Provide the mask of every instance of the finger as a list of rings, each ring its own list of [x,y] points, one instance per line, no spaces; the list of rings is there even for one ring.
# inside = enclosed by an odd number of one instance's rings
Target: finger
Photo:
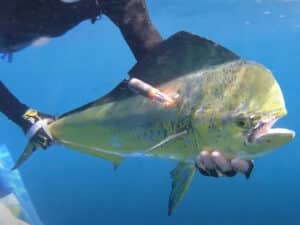
[[[210,152],[203,150],[205,151],[201,151],[199,155],[197,156],[196,161],[196,165],[200,172],[201,173],[206,176],[218,177],[218,174],[215,168],[215,164],[213,162],[211,158],[211,156]]]
[[[207,169],[214,169],[214,164],[211,158],[211,156],[209,152],[204,150],[205,151],[201,151],[199,155],[197,157],[196,162],[199,167],[203,167]]]
[[[211,158],[214,163],[215,163],[215,167],[218,173],[219,171],[220,175],[222,175],[230,177],[234,176],[236,173],[236,171],[234,171],[231,165],[230,160],[225,157],[221,152],[217,151],[213,151],[211,154]]]
[[[203,168],[199,167],[197,167],[200,173],[205,176],[211,176],[207,170]]]
[[[254,164],[252,160],[247,160],[236,158],[235,158],[231,160],[231,164],[234,170],[237,172],[243,173],[247,179],[249,178],[251,174],[254,167]]]

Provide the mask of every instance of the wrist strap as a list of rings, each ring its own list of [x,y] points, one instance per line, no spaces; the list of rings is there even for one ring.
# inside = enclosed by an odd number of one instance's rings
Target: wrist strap
[[[51,120],[47,118],[41,118],[36,110],[32,109],[28,109],[23,116],[24,119],[26,119],[32,123],[32,125],[26,133],[26,135],[29,140],[33,138],[41,128],[42,128],[47,135],[53,140],[53,138],[51,134],[48,129],[48,124]]]

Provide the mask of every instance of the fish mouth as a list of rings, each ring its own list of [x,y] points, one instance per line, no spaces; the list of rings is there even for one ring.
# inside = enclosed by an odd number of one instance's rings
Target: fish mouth
[[[245,143],[246,145],[253,144],[261,144],[265,143],[270,145],[273,143],[274,147],[282,145],[287,143],[291,141],[295,136],[295,132],[292,130],[287,129],[283,128],[273,128],[273,125],[281,118],[279,117],[270,117],[270,118],[259,121],[247,134],[245,138]]]

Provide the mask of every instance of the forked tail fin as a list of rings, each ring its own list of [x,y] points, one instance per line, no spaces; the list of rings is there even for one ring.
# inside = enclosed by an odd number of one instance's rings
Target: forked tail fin
[[[12,170],[14,170],[20,167],[32,154],[36,149],[36,148],[33,142],[31,141],[29,141],[20,157],[19,157],[17,161],[13,167]]]

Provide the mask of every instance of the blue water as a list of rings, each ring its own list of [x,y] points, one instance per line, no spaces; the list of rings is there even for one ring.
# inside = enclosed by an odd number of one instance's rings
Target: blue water
[[[211,225],[220,224],[256,225],[269,224],[275,225],[292,224],[299,224],[300,200],[300,159],[299,142],[296,137],[295,141],[255,161],[255,169],[250,180],[245,180],[241,175],[231,179],[217,179],[204,177],[197,173],[190,189],[172,217],[167,217],[167,203],[170,187],[169,171],[175,167],[175,162],[143,158],[126,160],[117,171],[113,171],[112,165],[108,162],[61,147],[55,147],[36,153],[20,170],[29,193],[40,217],[45,225],[81,225],[98,224],[111,225],[170,224],[174,225],[193,224]],[[147,0],[148,8],[154,23],[165,38],[180,30],[186,30],[213,40],[234,51],[244,58],[260,62],[273,71],[284,93],[289,114],[279,122],[278,126],[290,128],[298,132],[300,127],[300,107],[298,93],[300,89],[300,1],[296,0],[208,0],[204,1],[194,0],[189,1],[175,0]],[[0,62],[0,76],[2,81],[23,101],[32,107],[44,112],[58,115],[100,97],[125,77],[127,72],[135,62],[134,58],[118,30],[105,16],[93,26],[86,21],[62,37],[51,40],[49,44],[42,47],[32,47],[16,54],[12,64]],[[22,131],[0,114],[0,143],[6,144],[16,159],[23,149],[26,141]]]

